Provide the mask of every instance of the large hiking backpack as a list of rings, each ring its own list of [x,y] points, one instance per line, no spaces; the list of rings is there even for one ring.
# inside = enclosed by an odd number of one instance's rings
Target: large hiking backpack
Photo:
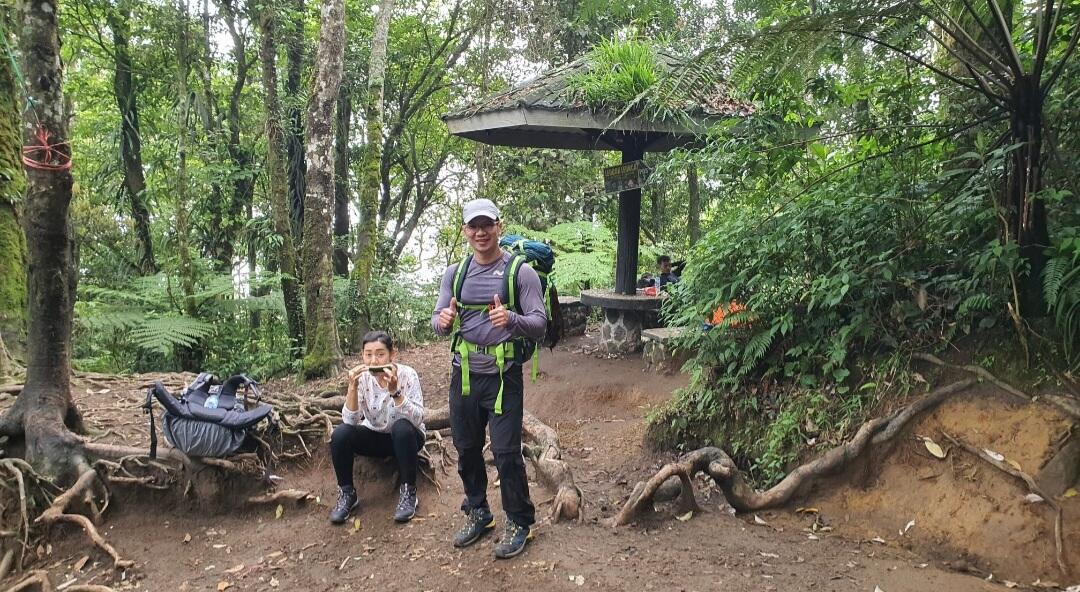
[[[157,438],[152,400],[157,399],[165,409],[163,420],[163,431],[169,444],[190,456],[205,457],[224,457],[237,451],[244,446],[250,428],[267,418],[272,422],[272,406],[262,403],[256,382],[243,375],[232,376],[222,384],[215,376],[209,373],[202,373],[175,398],[160,382],[149,389],[142,409],[150,415],[150,458],[156,458]],[[205,407],[208,398],[215,395],[218,399],[217,408]],[[236,395],[241,386],[245,390],[242,398]],[[253,394],[254,401],[248,399]]]
[[[557,344],[561,336],[562,322],[557,290],[554,277],[555,253],[549,245],[540,241],[530,240],[518,235],[508,235],[501,238],[499,245],[516,257],[520,256],[539,276],[548,318],[547,327],[542,345],[551,349]],[[508,281],[516,281],[516,268],[512,259],[510,267],[512,274],[508,274]]]

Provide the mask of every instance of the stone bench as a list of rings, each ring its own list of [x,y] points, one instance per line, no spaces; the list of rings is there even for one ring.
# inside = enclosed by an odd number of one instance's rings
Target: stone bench
[[[643,357],[647,370],[671,374],[679,371],[690,356],[690,352],[675,348],[675,343],[679,337],[687,331],[687,327],[671,327],[646,329],[641,331],[641,339],[643,343]]]
[[[561,321],[560,333],[563,337],[585,335],[587,323],[591,311],[591,307],[582,302],[579,298],[571,296],[565,296],[559,295],[559,311],[561,315]]]
[[[656,326],[658,313],[667,296],[663,294],[658,296],[626,295],[610,290],[583,290],[580,297],[582,302],[591,306],[598,306],[603,310],[604,316],[601,326],[600,345],[602,350],[608,354],[623,355],[640,350],[642,346],[641,331]]]

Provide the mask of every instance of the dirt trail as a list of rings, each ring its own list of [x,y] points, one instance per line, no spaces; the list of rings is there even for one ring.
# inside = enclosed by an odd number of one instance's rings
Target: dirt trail
[[[930,590],[967,592],[1005,589],[999,583],[946,568],[943,557],[929,559],[901,547],[907,542],[881,532],[886,544],[871,542],[877,523],[860,521],[836,499],[826,510],[834,530],[810,534],[814,516],[783,510],[752,516],[733,516],[714,489],[700,500],[706,511],[683,522],[662,514],[634,526],[613,530],[600,522],[614,514],[635,483],[672,457],[643,449],[644,418],[649,407],[665,401],[686,379],[644,373],[640,358],[609,360],[589,354],[590,340],[576,339],[541,357],[544,374],[536,385],[527,384],[527,408],[559,431],[565,453],[587,498],[584,524],[539,524],[536,539],[523,556],[506,562],[492,559],[492,536],[472,548],[457,550],[448,543],[459,521],[460,485],[454,473],[443,478],[441,496],[430,483],[420,483],[420,517],[404,527],[390,520],[397,497],[391,483],[361,478],[359,525],[332,526],[325,520],[336,489],[325,453],[308,465],[285,471],[286,486],[313,490],[320,500],[303,507],[286,506],[278,519],[274,506],[233,512],[178,511],[156,505],[151,494],[119,495],[102,532],[137,566],[121,580],[75,530],[59,530],[41,563],[50,569],[54,585],[70,580],[152,590],[523,590],[686,590],[777,591],[798,590],[912,592]],[[143,377],[137,377],[124,389],[78,385],[83,404],[100,407],[109,419],[94,418],[105,440],[139,442],[144,418],[136,407]],[[404,351],[399,360],[419,369],[429,407],[442,407],[447,385],[445,344]],[[550,493],[534,483],[533,497],[541,517],[549,510]],[[490,470],[490,500],[501,523],[495,473]],[[895,534],[892,519],[907,515],[900,508],[883,523]],[[90,559],[80,572],[71,568],[86,553]],[[128,429],[105,433],[112,423]]]

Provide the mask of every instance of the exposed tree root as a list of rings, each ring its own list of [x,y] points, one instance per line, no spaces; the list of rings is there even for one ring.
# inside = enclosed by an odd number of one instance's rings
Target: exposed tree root
[[[944,367],[962,370],[973,374],[982,380],[992,383],[1012,395],[1030,402],[1033,398],[1027,394],[995,376],[984,368],[974,365],[967,365],[959,366],[945,362],[936,356],[928,353],[917,353],[911,355],[912,359],[920,360]]]
[[[248,497],[246,502],[250,504],[266,504],[279,503],[289,501],[299,505],[315,497],[309,491],[293,489],[287,489],[266,494]]]
[[[942,436],[949,441],[1001,471],[1023,482],[1031,493],[1038,495],[1055,513],[1054,523],[1056,559],[1062,574],[1066,576],[1070,575],[1070,571],[1064,559],[1063,522],[1063,512],[1061,506],[1043,491],[1029,474],[989,454],[986,449],[978,448],[943,431]]]
[[[897,435],[913,417],[935,407],[952,395],[973,386],[975,379],[965,379],[937,389],[909,405],[895,411],[887,416],[871,420],[863,424],[851,440],[827,452],[822,456],[791,471],[780,483],[766,491],[757,491],[748,484],[733,461],[723,450],[713,447],[702,448],[686,454],[677,462],[666,465],[648,481],[638,484],[624,506],[612,521],[614,526],[626,525],[645,510],[651,510],[659,491],[669,498],[681,495],[684,507],[691,509],[696,506],[692,486],[692,479],[698,472],[705,472],[720,486],[728,503],[740,513],[784,505],[801,488],[817,478],[840,470],[864,453],[871,446],[887,442]],[[679,477],[678,485],[664,485],[673,477]]]
[[[576,485],[569,465],[561,459],[561,450],[557,432],[542,422],[526,410],[523,417],[523,437],[533,444],[524,446],[525,455],[532,462],[538,476],[550,490],[555,492],[550,518],[554,523],[563,518],[580,522],[584,519],[583,505],[583,492]]]
[[[52,503],[34,522],[49,525],[59,522],[70,522],[81,526],[94,543],[109,555],[113,560],[115,568],[120,569],[132,566],[135,562],[122,559],[113,546],[103,539],[91,520],[82,514],[68,513],[69,505],[77,499],[81,499],[90,506],[95,516],[99,518],[102,511],[95,508],[96,504],[93,498],[94,494],[93,489],[95,485],[102,483],[98,478],[97,472],[92,469],[88,469],[83,473],[72,487],[54,499]]]
[[[42,570],[33,570],[25,578],[13,586],[7,589],[5,592],[20,592],[36,585],[38,592],[52,592],[58,589],[53,587],[46,572]],[[113,588],[102,585],[77,584],[61,588],[66,592],[115,592]]]

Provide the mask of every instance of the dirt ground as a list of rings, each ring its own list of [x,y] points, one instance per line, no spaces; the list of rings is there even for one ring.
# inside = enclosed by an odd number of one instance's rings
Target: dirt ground
[[[527,384],[527,409],[556,429],[586,501],[584,524],[538,524],[536,539],[521,557],[497,562],[491,553],[495,535],[468,549],[454,549],[449,541],[460,520],[461,487],[454,473],[441,478],[442,491],[421,481],[419,518],[404,526],[391,521],[396,495],[392,483],[362,476],[358,482],[362,503],[357,522],[335,527],[325,520],[336,490],[325,449],[310,463],[284,471],[285,486],[310,490],[319,498],[303,506],[285,505],[279,517],[274,506],[225,511],[180,507],[140,491],[118,494],[102,532],[136,567],[118,574],[75,528],[56,529],[51,546],[37,549],[55,585],[96,583],[151,590],[493,590],[876,591],[888,592],[1005,590],[1008,579],[1027,589],[1034,583],[1076,584],[1056,572],[1049,510],[1023,502],[1023,489],[962,451],[950,450],[944,461],[932,457],[914,435],[937,436],[940,429],[996,451],[1026,467],[1037,467],[1068,422],[1047,412],[1012,408],[982,387],[922,419],[870,477],[834,479],[790,509],[736,517],[716,490],[705,487],[701,502],[706,511],[681,522],[664,512],[620,530],[605,526],[636,484],[674,455],[649,452],[642,443],[647,412],[685,384],[685,377],[646,374],[640,358],[608,359],[593,353],[591,338],[573,338],[541,358],[542,376],[536,384]],[[176,388],[185,376],[131,377],[121,384],[88,375],[76,379],[76,393],[101,441],[138,445],[146,439],[145,417],[137,407],[144,394],[141,386],[156,378]],[[431,409],[444,406],[448,383],[445,343],[403,351],[398,360],[418,368]],[[1080,570],[1077,499],[1062,500],[1070,560]],[[551,494],[534,482],[532,496],[541,517],[549,511]],[[489,499],[501,524],[496,476],[491,468]],[[299,387],[278,381],[265,389]]]

